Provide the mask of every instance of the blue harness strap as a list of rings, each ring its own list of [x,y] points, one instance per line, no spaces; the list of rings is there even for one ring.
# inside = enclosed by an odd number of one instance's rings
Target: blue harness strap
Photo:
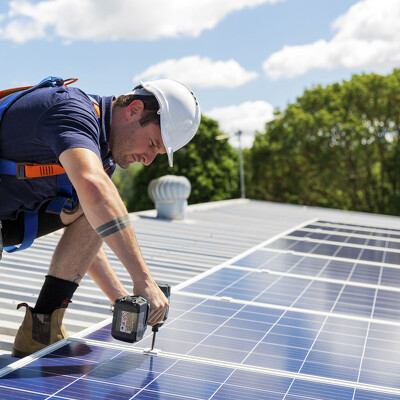
[[[36,85],[31,87],[31,88],[20,91],[9,96],[7,98],[0,106],[0,121],[5,110],[13,103],[17,100],[24,95],[33,91],[39,88],[52,86],[54,87],[63,85],[64,81],[62,78],[49,76],[41,81]]]
[[[57,196],[52,199],[46,209],[46,212],[60,214],[64,208],[71,210],[78,204],[78,198],[74,189],[66,173],[57,175]],[[24,211],[24,231],[23,240],[20,246],[10,246],[4,247],[4,251],[11,253],[29,248],[36,238],[38,227],[38,216],[36,212]],[[16,175],[16,170],[15,163],[12,162],[8,163],[1,163],[5,160],[0,160],[0,173],[8,175]],[[14,163],[12,173],[6,173],[1,164],[5,165],[7,169]]]
[[[51,200],[46,210],[48,212],[60,214],[63,208],[71,210],[78,204],[78,199],[75,191],[66,173],[57,174],[57,196]],[[23,240],[20,246],[12,246],[4,247],[4,250],[10,253],[22,250],[30,247],[36,237],[38,228],[38,217],[37,213],[29,211],[24,211],[24,233]],[[33,87],[20,91],[8,96],[4,102],[0,105],[0,123],[2,118],[4,111],[25,94],[29,93],[39,88],[62,86],[64,82],[63,78],[49,76]],[[0,158],[0,174],[18,176],[17,167],[17,163],[12,161]],[[90,98],[94,105],[98,116],[99,125],[100,123],[100,116],[99,105],[94,99]]]
[[[35,240],[37,234],[38,222],[38,214],[33,212],[25,211],[24,214],[24,232],[23,241],[19,247],[13,246],[4,247],[4,251],[11,253],[29,248]]]
[[[78,202],[78,198],[74,189],[66,173],[57,175],[57,196],[52,199],[47,208],[46,211],[51,213],[60,214],[63,208],[71,210],[76,206]]]
[[[0,157],[0,174],[9,175],[16,175],[16,163],[8,160],[2,159]]]

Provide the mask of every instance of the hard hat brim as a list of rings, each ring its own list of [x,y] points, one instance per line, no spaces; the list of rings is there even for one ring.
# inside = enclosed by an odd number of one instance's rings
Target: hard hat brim
[[[192,139],[199,127],[201,115],[200,108],[196,98],[193,93],[187,86],[180,82],[168,79],[155,81],[141,82],[143,88],[154,95],[159,103],[160,125],[162,139],[167,152],[169,167],[173,167],[173,153],[185,145]],[[176,115],[180,113],[178,121],[176,119]]]
[[[167,152],[168,162],[170,167],[173,167],[173,151],[171,147],[167,147],[169,148],[166,148]],[[163,138],[164,144],[165,142]]]
[[[172,167],[173,165],[173,155],[174,149],[172,148],[170,136],[167,129],[166,124],[166,110],[168,106],[163,95],[149,82],[141,82],[140,83],[144,89],[153,94],[156,98],[159,104],[160,108],[160,126],[161,134],[164,146],[166,148],[166,152],[168,159],[169,166]]]

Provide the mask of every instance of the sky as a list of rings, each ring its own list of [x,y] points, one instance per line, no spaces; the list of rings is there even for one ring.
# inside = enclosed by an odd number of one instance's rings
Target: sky
[[[387,74],[400,66],[400,0],[136,0],[0,0],[0,58],[1,62],[0,89],[34,84],[47,76],[78,77],[79,81],[75,84],[87,93],[103,95],[120,95],[128,92],[141,81],[168,78],[179,80],[191,88],[198,98],[203,115],[217,120],[222,131],[232,136],[231,143],[237,147],[236,131],[242,131],[242,146],[250,147],[256,131],[264,132],[265,123],[273,118],[274,109],[282,111],[307,89],[351,79],[352,74],[371,73]]]

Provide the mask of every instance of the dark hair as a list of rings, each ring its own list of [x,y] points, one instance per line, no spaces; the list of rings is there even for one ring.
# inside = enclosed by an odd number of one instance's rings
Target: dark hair
[[[142,127],[148,124],[153,123],[160,125],[160,114],[157,113],[160,107],[158,102],[154,95],[127,94],[129,95],[122,95],[117,98],[114,104],[119,107],[125,107],[132,103],[132,101],[137,100],[141,100],[144,104],[144,109],[142,117],[139,122]],[[135,87],[134,90],[142,88],[140,84],[139,86]]]

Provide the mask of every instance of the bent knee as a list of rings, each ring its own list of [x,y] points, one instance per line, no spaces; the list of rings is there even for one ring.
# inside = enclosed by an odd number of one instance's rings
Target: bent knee
[[[83,211],[81,205],[79,204],[77,208],[72,212],[68,212],[62,211],[60,215],[61,221],[62,221],[64,225],[69,225],[74,222],[80,217],[83,215]]]

